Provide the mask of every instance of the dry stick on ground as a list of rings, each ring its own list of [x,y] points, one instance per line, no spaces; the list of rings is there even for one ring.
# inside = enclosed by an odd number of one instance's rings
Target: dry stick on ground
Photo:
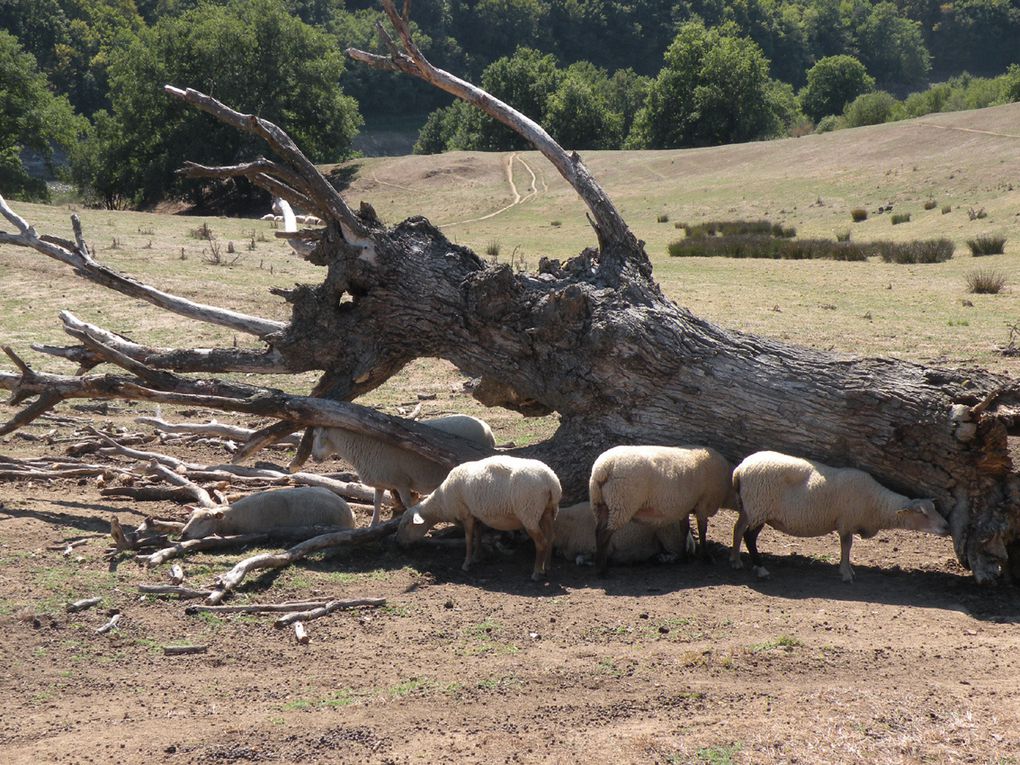
[[[331,601],[313,609],[298,612],[288,613],[278,618],[274,623],[274,628],[282,628],[296,622],[309,621],[326,616],[338,610],[344,610],[362,606],[379,607],[384,606],[387,601],[383,598],[375,599],[347,600],[339,600]]]
[[[68,613],[74,613],[82,611],[97,605],[102,602],[102,597],[92,597],[94,598],[83,599],[67,604],[65,608]]]
[[[309,644],[310,638],[303,622],[298,621],[293,623],[295,639],[297,643],[304,645]]]
[[[139,584],[138,591],[143,594],[166,595],[176,595],[180,600],[191,599],[205,598],[212,594],[213,590],[205,590],[173,585],[155,585]]]
[[[209,646],[163,646],[163,656],[187,656],[191,654],[204,654],[209,650]]]
[[[95,630],[96,634],[105,634],[111,631],[118,626],[119,623],[123,618],[121,613],[115,613],[112,617],[106,624]]]
[[[180,557],[190,552],[201,551],[261,543],[269,540],[269,535],[265,533],[245,534],[226,536],[213,536],[179,542],[149,555],[137,555],[137,560],[148,568],[152,568],[172,559]]]
[[[350,609],[360,607],[381,607],[386,605],[386,598],[363,598],[345,600],[339,599],[308,601],[295,601],[272,604],[216,605],[193,605],[186,607],[185,613],[190,614],[203,612],[218,613],[268,613],[281,612],[289,614],[334,606],[331,610]]]
[[[399,525],[399,519],[393,519],[377,526],[357,529],[352,529],[314,537],[298,544],[281,553],[268,553],[255,556],[240,562],[229,571],[219,577],[215,590],[207,600],[207,605],[217,605],[242,582],[246,575],[253,571],[280,568],[302,559],[314,552],[377,540],[394,533]]]
[[[223,507],[211,497],[208,491],[184,476],[177,473],[154,461],[149,465],[147,472],[151,475],[157,476],[168,482],[188,491],[201,507],[208,509]]]

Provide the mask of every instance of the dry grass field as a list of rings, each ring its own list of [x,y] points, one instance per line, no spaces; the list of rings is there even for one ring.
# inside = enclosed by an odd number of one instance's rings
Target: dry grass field
[[[528,581],[530,549],[492,554],[469,574],[461,572],[459,547],[437,546],[405,551],[380,543],[249,579],[232,603],[382,595],[385,609],[339,613],[309,624],[311,643],[301,647],[267,615],[185,615],[183,602],[138,595],[137,584],[165,582],[166,572],[103,559],[111,514],[133,525],[149,514],[183,519],[181,504],[122,502],[100,494],[95,481],[2,481],[0,487],[0,759],[4,762],[643,762],[666,763],[1020,763],[1020,604],[1015,587],[978,588],[955,560],[950,541],[893,531],[854,544],[855,584],[839,581],[837,538],[800,540],[765,531],[760,543],[773,579],[761,583],[724,563],[733,514],[721,511],[710,528],[716,562],[618,567],[607,580],[559,559],[547,584]],[[818,136],[694,151],[590,153],[584,157],[647,246],[665,293],[699,314],[730,327],[840,352],[1020,372],[1017,359],[1000,355],[1020,310],[1020,104]],[[539,155],[527,153],[360,159],[348,198],[367,199],[388,223],[419,213],[440,224],[449,237],[503,262],[534,268],[540,256],[566,258],[595,242],[578,201]],[[262,221],[79,210],[100,261],[174,293],[285,320],[285,304],[267,290],[320,279],[320,270],[294,257]],[[235,342],[225,330],[173,318],[79,281],[66,268],[32,253],[0,246],[0,336],[34,363],[57,372],[71,369],[28,350],[31,342],[64,343],[56,313],[63,309],[149,344],[204,346]],[[949,237],[957,244],[953,260],[933,265],[669,258],[665,246],[679,235],[675,222],[768,218],[816,238],[850,230],[855,241]],[[441,360],[420,360],[363,401],[393,414],[423,401],[425,415],[464,410],[489,419],[501,444],[532,442],[549,434],[556,422],[483,409],[463,393],[463,376]],[[88,423],[152,432],[132,422],[152,407],[112,402],[107,409],[67,406],[21,433],[0,438],[0,457],[60,456]],[[184,561],[188,584],[202,587],[252,550],[196,555]],[[67,206],[14,205],[42,232],[70,235]],[[1000,269],[1008,284],[998,295],[969,295],[965,276],[978,266]],[[217,445],[168,446],[146,445],[203,464],[230,457]],[[1007,237],[1005,254],[972,259],[965,241],[983,233]],[[205,655],[167,657],[164,645],[208,644]],[[112,607],[124,613],[120,627],[109,635],[94,634]],[[256,380],[306,392],[313,376]],[[66,601],[102,596],[100,608],[68,615]],[[205,223],[211,229],[226,265],[211,264],[213,243],[193,235]],[[896,226],[876,209],[890,205],[912,221]],[[213,412],[167,412],[172,419],[206,420]],[[262,458],[286,465],[287,452],[270,450]],[[854,206],[869,210],[867,222],[851,223]],[[65,541],[88,538],[65,557]]]

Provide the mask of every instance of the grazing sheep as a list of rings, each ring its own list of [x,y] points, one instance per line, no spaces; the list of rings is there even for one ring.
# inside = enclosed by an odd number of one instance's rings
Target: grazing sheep
[[[948,522],[937,512],[931,499],[911,499],[883,487],[867,473],[853,468],[835,468],[818,462],[769,451],[751,454],[733,472],[733,483],[737,498],[738,519],[734,528],[731,565],[740,569],[740,543],[742,537],[747,546],[756,574],[763,579],[770,574],[761,564],[756,544],[757,536],[765,524],[792,536],[821,536],[833,531],[839,532],[841,545],[840,571],[843,581],[850,582],[855,577],[849,558],[854,533],[868,539],[882,529],[897,528],[928,532],[940,535],[948,534]]]
[[[315,526],[350,528],[354,527],[354,516],[347,502],[330,490],[319,487],[294,487],[251,494],[223,508],[194,510],[180,536],[184,540],[200,538],[214,534],[222,535],[266,532],[277,530]]]
[[[614,533],[609,545],[608,558],[613,564],[632,564],[645,562],[658,557],[662,559],[682,557],[693,551],[693,541],[690,535],[689,523],[680,522],[654,528],[631,521]],[[590,565],[596,549],[596,522],[589,502],[584,502],[558,509],[554,525],[554,548],[568,560],[573,560],[579,565]]]
[[[420,540],[430,528],[440,521],[459,522],[465,527],[466,553],[462,569],[468,570],[477,552],[482,523],[501,532],[524,528],[534,542],[536,553],[532,579],[538,581],[547,572],[553,548],[554,520],[562,491],[557,475],[545,464],[536,460],[499,455],[480,460],[464,463],[454,468],[434,492],[408,511],[401,520],[397,533],[397,543],[404,545]]]
[[[276,221],[276,216],[272,213],[268,213],[262,216],[261,216],[260,220],[265,221]]]
[[[437,488],[449,472],[447,468],[425,457],[386,443],[367,435],[340,428],[315,428],[311,456],[318,462],[335,453],[352,465],[361,481],[375,488],[374,509],[371,525],[378,524],[384,490],[389,490],[397,496],[405,509],[417,501],[413,494],[425,494]],[[425,420],[420,423],[484,446],[494,447],[495,440],[488,424],[477,418],[459,414]]]
[[[722,506],[732,506],[731,465],[721,454],[708,447],[619,446],[608,450],[598,457],[593,466],[589,486],[590,499],[596,520],[596,565],[603,574],[608,562],[609,543],[614,533],[632,520],[651,526],[661,526],[687,519],[692,512],[697,518],[699,534],[699,551],[703,560],[709,559],[706,545],[708,520]]]

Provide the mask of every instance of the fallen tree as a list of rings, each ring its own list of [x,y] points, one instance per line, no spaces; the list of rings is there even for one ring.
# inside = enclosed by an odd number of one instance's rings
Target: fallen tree
[[[210,322],[261,338],[266,350],[151,348],[64,314],[64,328],[81,346],[38,349],[78,360],[84,372],[105,361],[123,368],[122,375],[63,377],[36,372],[11,354],[21,373],[0,375],[16,404],[37,396],[0,433],[22,426],[67,397],[126,397],[266,415],[281,422],[254,434],[235,459],[310,425],[342,426],[386,440],[450,465],[481,454],[449,435],[346,403],[380,385],[417,357],[442,357],[481,381],[472,394],[483,403],[535,415],[557,412],[561,423],[550,440],[514,452],[546,461],[559,473],[568,500],[583,495],[590,465],[601,450],[618,443],[696,443],[712,445],[734,460],[765,447],[866,470],[891,488],[916,496],[930,496],[950,520],[957,557],[983,583],[1007,571],[1020,577],[1020,480],[1009,455],[1007,436],[1020,430],[1020,399],[1013,381],[986,372],[939,369],[898,361],[835,356],[717,327],[665,298],[654,279],[648,255],[576,153],[565,152],[540,126],[487,93],[428,63],[413,41],[407,15],[383,0],[397,39],[380,26],[388,57],[349,49],[352,59],[422,79],[476,106],[524,136],[547,158],[584,201],[599,244],[565,262],[543,259],[536,274],[488,264],[469,249],[452,243],[427,219],[416,216],[387,229],[366,202],[354,211],[279,127],[253,115],[242,114],[197,91],[166,87],[167,93],[267,142],[277,159],[218,168],[186,166],[190,175],[219,178],[242,176],[324,219],[325,228],[295,235],[310,245],[307,260],[326,269],[322,284],[273,291],[292,306],[291,321],[282,323],[186,300],[115,273],[95,261],[75,218],[75,241],[40,235],[4,203],[1,212],[18,230],[0,234],[0,241],[27,246],[70,265],[82,277],[185,317]],[[178,374],[231,372],[294,373],[310,370],[323,371],[311,397]],[[306,457],[310,438],[306,430],[296,463]]]

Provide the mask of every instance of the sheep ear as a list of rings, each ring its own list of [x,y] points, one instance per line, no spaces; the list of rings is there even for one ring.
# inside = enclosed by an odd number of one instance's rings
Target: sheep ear
[[[414,511],[412,517],[412,521],[414,525],[425,525],[425,519],[421,516],[419,512]]]

